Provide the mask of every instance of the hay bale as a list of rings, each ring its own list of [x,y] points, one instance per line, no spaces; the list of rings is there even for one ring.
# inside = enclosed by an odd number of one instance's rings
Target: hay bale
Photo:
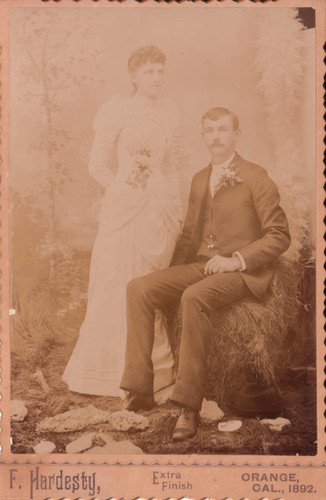
[[[259,382],[273,385],[277,387],[277,370],[291,363],[292,347],[288,341],[288,326],[294,325],[300,306],[300,278],[302,273],[300,265],[291,263],[283,259],[279,259],[274,276],[265,301],[259,301],[253,298],[247,298],[219,309],[213,315],[212,321],[213,327],[208,361],[209,377],[207,396],[222,402],[228,396],[236,391],[245,383]],[[181,323],[179,313],[170,330],[170,341],[177,363],[181,331]]]

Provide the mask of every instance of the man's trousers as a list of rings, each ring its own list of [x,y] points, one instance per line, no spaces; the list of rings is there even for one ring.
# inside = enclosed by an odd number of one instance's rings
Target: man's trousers
[[[195,410],[200,410],[207,383],[207,358],[212,328],[211,319],[212,312],[218,308],[252,294],[244,282],[240,272],[224,273],[217,273],[207,277],[204,273],[206,260],[194,263],[167,268],[135,279],[128,283],[127,290],[127,338],[125,367],[120,386],[123,389],[145,395],[153,395],[153,368],[151,358],[154,334],[155,308],[164,311],[181,300],[181,308],[182,328],[178,371],[174,390],[171,399],[180,404]]]

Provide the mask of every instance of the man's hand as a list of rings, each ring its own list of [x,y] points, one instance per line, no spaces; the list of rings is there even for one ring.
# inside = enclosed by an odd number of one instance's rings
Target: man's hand
[[[229,258],[217,255],[215,255],[207,262],[204,271],[207,277],[208,276],[216,273],[233,272],[240,270],[242,266],[241,262],[238,256],[234,256]]]

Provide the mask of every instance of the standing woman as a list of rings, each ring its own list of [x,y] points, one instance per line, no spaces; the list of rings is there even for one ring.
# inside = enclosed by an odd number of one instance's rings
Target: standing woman
[[[72,391],[94,395],[123,396],[119,385],[124,364],[126,337],[126,285],[131,279],[167,267],[171,259],[180,228],[181,212],[179,151],[180,141],[177,116],[174,107],[159,98],[163,82],[166,56],[155,46],[146,46],[134,51],[128,61],[129,74],[135,90],[132,96],[124,99],[117,96],[102,106],[96,115],[93,126],[95,133],[89,166],[90,173],[105,189],[100,215],[98,233],[92,252],[86,317],[81,327],[77,343],[63,375],[63,379]],[[154,391],[173,383],[173,359],[165,328],[164,316],[157,310],[152,362],[154,367]],[[116,172],[112,172],[112,161],[113,153],[117,154],[118,168]]]

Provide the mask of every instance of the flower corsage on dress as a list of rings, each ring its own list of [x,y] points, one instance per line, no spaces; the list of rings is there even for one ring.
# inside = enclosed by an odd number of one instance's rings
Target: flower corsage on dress
[[[131,153],[132,159],[132,168],[130,173],[126,181],[126,183],[134,189],[140,189],[145,190],[146,188],[148,179],[150,178],[153,172],[152,163],[152,151],[149,149],[143,148],[135,150]]]

